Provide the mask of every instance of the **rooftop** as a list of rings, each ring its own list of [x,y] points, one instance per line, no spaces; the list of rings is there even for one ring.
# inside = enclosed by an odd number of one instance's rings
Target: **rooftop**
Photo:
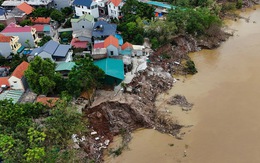
[[[26,71],[29,65],[29,63],[25,61],[23,61],[20,65],[19,64],[13,72],[11,76],[14,76],[20,79],[23,77],[25,69]]]
[[[10,42],[12,37],[11,36],[7,36],[0,34],[0,42]]]
[[[104,42],[104,47],[106,48],[110,45],[112,45],[118,48],[119,46],[118,39],[111,35],[105,39]]]
[[[118,59],[109,58],[105,58],[105,59],[98,60],[93,63],[104,71],[106,75],[117,78],[123,80],[124,80],[124,65],[122,60]]]
[[[34,18],[30,17],[31,22],[35,24],[49,24],[51,20],[51,18],[50,17],[44,18],[46,17],[40,17]]]
[[[5,85],[9,86],[10,85],[8,79],[10,78],[8,77],[0,77],[0,86]]]
[[[92,0],[74,0],[73,5],[78,5],[90,7],[90,6],[92,2]]]
[[[110,4],[110,2],[114,4],[114,6],[119,6],[119,4],[123,1],[121,0],[109,0],[108,4],[109,2]]]
[[[17,8],[24,12],[28,15],[28,14],[33,13],[31,12],[35,9],[34,8],[30,6],[30,5],[25,2],[21,3],[21,4],[17,6]]]
[[[6,99],[8,100],[10,99],[14,102],[12,103],[17,103],[23,94],[23,91],[21,90],[8,90],[4,91],[1,95],[0,93],[0,100],[2,100]]]
[[[62,62],[58,63],[55,69],[55,71],[71,71],[74,66],[75,66],[75,62]]]
[[[149,1],[145,3],[155,6],[169,9],[173,8],[174,9],[177,7],[175,6],[164,3],[155,1]]]
[[[100,37],[105,36],[114,35],[116,34],[117,26],[116,24],[110,24],[105,21],[97,21],[94,25],[92,32],[92,36],[96,37]]]
[[[55,105],[55,103],[60,99],[57,97],[48,97],[40,95],[39,95],[36,100],[36,102],[43,103],[41,104],[46,105],[50,107],[56,106]]]
[[[122,50],[125,50],[126,48],[133,49],[133,47],[131,43],[127,42],[125,42],[121,47]]]
[[[0,33],[9,33],[24,32],[31,32],[32,28],[31,26],[27,26],[21,27],[21,26],[14,24],[16,23],[11,23]]]
[[[72,46],[76,48],[86,48],[88,44],[88,41],[80,41],[79,39],[75,38],[74,37],[71,41],[70,45],[71,43],[71,47]]]
[[[91,22],[94,21],[94,17],[93,16],[88,14],[85,14],[76,19],[71,19],[71,22],[79,22],[81,20],[87,20]]]

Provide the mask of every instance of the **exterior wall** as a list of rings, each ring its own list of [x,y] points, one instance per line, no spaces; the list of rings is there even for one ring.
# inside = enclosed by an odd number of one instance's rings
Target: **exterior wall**
[[[0,23],[4,24],[6,26],[13,22],[17,22],[16,21],[15,17],[10,17],[10,16],[6,19],[2,16],[1,15]]]
[[[120,6],[114,6],[114,4],[110,2],[109,4],[108,2],[108,14],[110,17],[117,18],[118,20],[119,16],[122,16],[121,11],[121,9],[123,5],[122,1],[119,5]]]
[[[84,37],[80,36],[81,37],[76,37],[81,41],[86,41],[91,42],[91,38]]]
[[[10,45],[13,53],[16,54],[19,48],[22,46],[20,42],[19,44],[19,37],[17,36],[13,36],[10,42]]]
[[[21,79],[18,78],[14,76],[11,76],[8,80],[12,89],[24,90],[23,84],[21,80]]]
[[[94,25],[94,20],[91,22],[87,20],[81,20],[78,22],[74,22],[70,23],[72,24],[72,27],[73,31],[84,29],[87,29],[92,30]]]
[[[81,16],[86,13],[91,15],[95,18],[98,18],[99,16],[98,7],[97,3],[93,1],[89,9],[87,6],[75,6],[75,11],[77,16]]]
[[[114,47],[116,46],[110,45],[107,47],[107,52],[108,56],[117,56],[119,55],[118,48]],[[112,54],[113,54],[114,55],[112,55]]]
[[[16,33],[3,33],[4,35],[9,36],[17,36],[19,37],[19,41],[24,47],[28,47],[28,44],[24,43],[28,40],[29,40],[29,43],[31,47],[35,47],[36,45],[35,43],[31,32],[18,32]],[[37,37],[38,39],[38,36]]]
[[[9,42],[0,42],[0,53],[4,58],[5,56],[5,58],[9,56],[12,51],[11,47]]]
[[[70,7],[71,0],[53,0],[54,7],[58,9],[59,11],[61,8]]]

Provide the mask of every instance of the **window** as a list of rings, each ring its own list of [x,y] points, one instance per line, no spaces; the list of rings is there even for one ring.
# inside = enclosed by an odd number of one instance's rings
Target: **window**
[[[17,81],[12,81],[15,83],[17,83]]]
[[[110,55],[114,55],[112,50],[110,53]]]
[[[115,5],[114,8],[115,10]]]
[[[95,7],[96,6],[91,6],[91,9],[94,9]]]
[[[81,27],[84,28],[84,26]]]
[[[120,6],[118,6],[119,11],[120,10]]]
[[[111,10],[111,13],[113,13],[113,10]]]
[[[83,6],[80,7],[83,8]]]
[[[82,11],[82,15],[83,14],[86,12]]]
[[[111,5],[109,5],[109,8],[111,8]]]

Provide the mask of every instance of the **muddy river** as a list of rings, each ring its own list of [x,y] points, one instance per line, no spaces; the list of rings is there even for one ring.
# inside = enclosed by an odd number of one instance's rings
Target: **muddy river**
[[[151,129],[147,130],[139,130],[133,133],[133,139],[129,145],[129,149],[125,150],[120,156],[115,158],[111,157],[106,158],[106,162],[117,163],[176,163],[180,162],[187,163],[260,163],[260,6],[254,10],[248,10],[240,15],[251,19],[248,24],[245,20],[240,20],[236,22],[228,22],[230,28],[237,30],[234,36],[224,43],[218,49],[212,50],[205,50],[190,54],[196,65],[199,72],[195,75],[187,78],[175,77],[180,79],[168,93],[159,96],[156,104],[158,108],[169,111],[172,117],[181,124],[193,126],[185,128],[182,132],[185,133],[182,140],[178,140],[171,136],[163,134]],[[165,100],[176,94],[180,94],[185,95],[189,102],[194,103],[193,111],[183,112],[180,107],[166,105]]]

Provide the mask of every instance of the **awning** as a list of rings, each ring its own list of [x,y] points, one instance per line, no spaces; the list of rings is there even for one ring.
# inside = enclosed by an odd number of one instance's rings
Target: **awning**
[[[17,53],[21,53],[25,48],[26,47],[22,46],[17,50]]]

